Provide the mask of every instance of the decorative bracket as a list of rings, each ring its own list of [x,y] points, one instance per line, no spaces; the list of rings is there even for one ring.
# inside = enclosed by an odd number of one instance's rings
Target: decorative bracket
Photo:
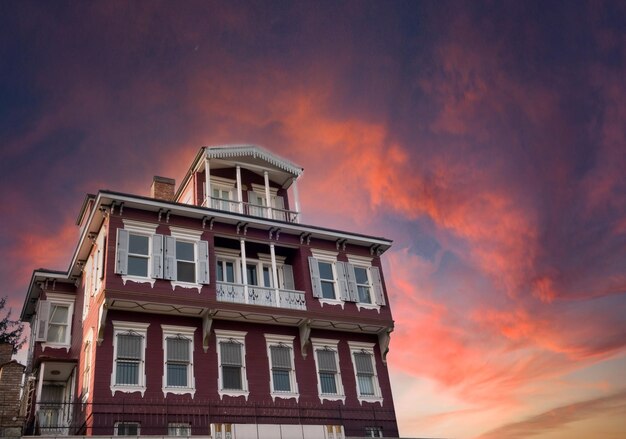
[[[76,262],[77,268],[78,266],[81,270],[82,271],[84,269],[86,262],[85,260],[79,260]]]
[[[105,301],[101,305],[99,309],[97,339],[97,343],[99,347],[104,339],[104,333],[108,308]]]
[[[371,246],[370,247],[370,255],[372,255],[372,256],[376,253],[378,255],[380,255],[380,253],[378,253],[380,245],[373,245]]]
[[[243,234],[246,235],[247,235],[247,233],[248,223],[240,222],[238,222],[236,226],[236,233],[239,234],[240,232],[240,228],[243,227]]]
[[[338,251],[340,248],[341,247],[344,252],[346,248],[346,245],[347,239],[338,239],[336,242],[336,247]]]
[[[207,310],[202,317],[202,337],[203,349],[205,353],[208,351],[210,334],[213,321],[213,316],[215,312],[211,310]]]
[[[215,218],[216,217],[212,217],[204,216],[202,222],[202,227],[204,230],[207,221],[209,221],[209,230],[212,230]]]
[[[119,206],[120,208],[119,215],[121,216],[123,214],[124,202],[121,202]]]
[[[392,326],[383,329],[378,335],[379,345],[381,353],[381,357],[384,364],[388,363],[387,362],[386,358],[389,351],[390,335],[392,331],[393,333],[394,327]]]
[[[165,214],[166,216],[166,223],[169,223],[169,220],[171,212],[169,209],[160,208],[158,212],[158,220],[160,223],[162,215]]]
[[[307,349],[310,344],[311,322],[312,320],[308,319],[299,325],[299,335],[301,347],[301,353],[304,360],[307,356]]]
[[[94,232],[90,232],[87,236],[90,241],[94,244],[96,243],[97,234]]]
[[[278,229],[277,227],[271,227],[269,230],[269,240],[272,240],[273,235],[274,231]]]
[[[312,234],[304,232],[300,234],[300,244],[303,244],[306,239],[306,245],[310,245],[311,235]]]
[[[276,241],[280,240],[279,239],[280,234],[281,230],[278,228],[277,227],[276,234]]]

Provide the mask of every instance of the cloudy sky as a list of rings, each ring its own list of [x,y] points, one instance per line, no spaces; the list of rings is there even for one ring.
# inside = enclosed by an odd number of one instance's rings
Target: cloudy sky
[[[200,146],[242,142],[260,144],[306,168],[300,185],[304,222],[392,238],[395,246],[384,255],[387,286],[396,323],[389,360],[401,435],[409,437],[504,438],[623,438],[626,433],[626,11],[624,2],[541,1],[425,2],[316,1],[312,2],[52,2],[4,1],[0,4],[0,248],[0,281],[13,309],[19,313],[33,268],[67,269],[78,231],[74,223],[85,193],[105,189],[147,195],[153,174],[180,179]]]

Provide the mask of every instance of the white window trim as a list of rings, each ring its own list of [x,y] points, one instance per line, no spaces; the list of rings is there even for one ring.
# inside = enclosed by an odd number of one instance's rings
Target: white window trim
[[[276,398],[287,399],[295,398],[296,402],[299,402],[299,391],[296,374],[294,348],[293,343],[295,338],[294,336],[270,334],[265,334],[267,354],[268,357],[270,381],[270,393],[274,403]],[[290,386],[292,390],[289,392],[274,391],[274,387],[272,369],[271,353],[270,348],[273,346],[286,346],[290,347],[291,363],[292,367],[289,373]]]
[[[162,390],[165,397],[168,393],[177,394],[190,394],[193,398],[196,390],[195,386],[194,365],[194,350],[195,334],[196,328],[192,327],[166,325],[162,324],[161,326],[163,334],[162,343],[164,356],[163,361],[163,367]],[[167,386],[167,343],[166,341],[168,337],[176,337],[181,336],[190,340],[189,344],[190,348],[189,356],[190,360],[188,367],[188,387],[181,387]]]
[[[75,299],[62,294],[50,293],[46,293],[46,299],[50,304],[50,313],[46,318],[46,324],[50,327],[50,315],[52,311],[52,307],[55,305],[68,305],[68,316],[66,336],[64,342],[50,342],[48,341],[42,342],[42,351],[48,348],[57,349],[64,349],[68,352],[71,345],[71,337],[73,318],[74,307]]]
[[[215,329],[214,331],[216,336],[216,347],[218,358],[218,392],[221,400],[225,396],[238,397],[243,395],[247,402],[249,395],[249,389],[246,370],[246,352],[245,337],[248,332]],[[221,350],[219,345],[221,341],[229,341],[232,340],[239,343],[242,345],[242,390],[223,389],[222,365],[221,358]]]
[[[145,363],[146,359],[147,329],[150,324],[146,323],[118,321],[112,321],[113,329],[113,368],[111,376],[111,383],[110,388],[113,397],[117,391],[125,393],[129,393],[140,392],[143,398],[146,388]],[[116,379],[117,339],[117,334],[132,331],[142,336],[142,357],[139,364],[140,369],[138,375],[138,385],[122,385],[116,384]]]
[[[216,264],[221,261],[234,262],[234,284],[243,285],[242,266],[242,262],[239,250],[220,248],[215,248],[215,254]],[[276,288],[276,286],[264,286],[263,267],[266,266],[271,270],[271,256],[266,254],[257,254],[258,259],[250,258],[246,258],[246,265],[256,265],[257,274],[257,278],[262,285],[253,285],[248,282],[248,286],[266,288]],[[285,264],[286,257],[281,256],[276,256],[276,261],[279,289],[284,289],[284,276],[282,268]],[[225,283],[231,283],[226,281],[218,281]],[[273,278],[270,273],[270,280]],[[217,274],[216,272],[216,282],[217,280]]]
[[[322,297],[317,298],[322,307],[325,305],[341,306],[344,310],[345,302],[340,297],[339,284],[339,280],[337,272],[337,258],[338,252],[329,251],[317,249],[311,249],[312,256],[320,262],[330,263],[332,267],[334,282],[335,299],[330,299]]]
[[[177,241],[179,240],[185,242],[192,243],[194,246],[194,270],[197,270],[198,258],[198,242],[202,240],[203,231],[170,226],[170,236],[174,237]],[[187,282],[175,280],[169,280],[174,291],[176,287],[191,289],[197,289],[200,294],[203,284],[198,283],[196,278],[196,282]]]
[[[358,256],[352,255],[348,255],[348,262],[356,268],[362,268],[366,269],[368,280],[370,292],[370,299],[373,303],[366,303],[357,301],[356,305],[359,310],[364,309],[370,309],[375,310],[380,314],[380,305],[376,303],[376,300],[374,296],[374,290],[371,272],[372,262],[372,258],[368,257]],[[358,289],[358,283],[357,286]],[[357,293],[358,296],[358,290]]]
[[[252,191],[259,195],[264,199],[265,199],[265,187],[266,186],[253,183],[251,185]],[[273,187],[269,187],[270,196],[276,197],[278,194],[278,188]]]
[[[89,394],[91,390],[91,378],[93,375],[93,327],[89,331],[84,343],[83,344],[83,357],[82,384],[82,402],[86,402],[88,400]],[[88,355],[89,357],[89,361],[86,361]],[[87,354],[87,350],[89,350],[89,354]],[[87,371],[87,367],[89,368]]]
[[[339,353],[338,346],[339,340],[326,339],[320,338],[310,338],[313,355],[315,361],[318,396],[321,403],[325,400],[332,401],[341,401],[345,404],[345,393],[341,376]],[[335,352],[335,358],[337,369],[336,379],[337,391],[336,395],[322,393],[319,372],[319,367],[316,350],[319,350],[329,349]]]
[[[120,424],[129,425],[136,425],[137,427],[137,436],[141,435],[140,434],[141,425],[140,422],[132,421],[119,421],[114,423],[114,436],[120,436],[118,433],[118,428]],[[127,435],[122,435],[125,436]]]
[[[381,389],[379,383],[376,363],[376,359],[374,355],[374,351],[375,343],[348,341],[348,343],[350,350],[350,356],[353,367],[357,397],[361,405],[364,402],[368,402],[373,403],[378,402],[383,406],[383,399]],[[358,381],[356,365],[354,358],[354,353],[360,353],[364,352],[371,355],[372,364],[374,373],[373,380],[374,395],[372,396],[366,395],[364,396],[360,394],[360,389]]]
[[[124,226],[123,229],[133,234],[147,236],[148,238],[148,275],[147,277],[132,275],[121,275],[124,286],[127,281],[138,283],[149,283],[153,288],[156,279],[152,277],[152,236],[156,234],[158,224],[147,223],[128,219],[123,219]]]
[[[93,262],[94,260],[93,255],[90,255],[87,260],[84,267],[83,274],[83,303],[82,322],[86,319],[89,311],[92,294],[93,286],[92,284],[94,275],[92,274],[93,268]]]

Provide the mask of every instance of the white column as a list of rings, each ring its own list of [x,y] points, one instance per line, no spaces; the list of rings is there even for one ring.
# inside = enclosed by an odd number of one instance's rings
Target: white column
[[[241,169],[239,165],[237,165],[236,168],[236,176],[237,192],[239,207],[239,212],[244,214],[243,205],[242,187],[241,180]]]
[[[277,270],[275,252],[275,248],[274,244],[270,244],[271,265],[273,281],[274,289],[275,287],[276,306],[280,306],[280,297]]]
[[[206,156],[205,158],[205,206],[208,207],[212,207],[211,199],[212,193],[211,194],[210,173],[210,161]]]
[[[245,241],[242,237],[240,240],[241,256],[242,281],[244,285],[244,289],[245,303],[248,303],[249,299],[248,298],[248,288],[247,269],[246,254],[245,245]]]
[[[43,382],[44,371],[46,363],[42,362],[40,367],[39,376],[37,384],[36,397],[36,410],[40,409],[39,408],[39,403],[41,399],[41,397]]]
[[[266,202],[266,206],[267,218],[272,218],[270,190],[269,187],[269,180],[268,173],[265,169],[264,174],[265,196]]]
[[[292,182],[292,187],[293,191],[295,208],[296,214],[295,222],[298,223],[300,222],[300,208],[299,195],[297,185],[297,179],[293,177]]]

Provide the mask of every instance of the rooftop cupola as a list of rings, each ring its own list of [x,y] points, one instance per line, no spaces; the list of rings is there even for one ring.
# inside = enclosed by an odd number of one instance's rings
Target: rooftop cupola
[[[302,168],[256,145],[236,145],[232,146],[213,146],[201,148],[175,197],[180,202],[201,205],[209,208],[287,222],[299,222],[300,206],[296,181],[303,172]],[[290,187],[292,197],[287,196]]]

